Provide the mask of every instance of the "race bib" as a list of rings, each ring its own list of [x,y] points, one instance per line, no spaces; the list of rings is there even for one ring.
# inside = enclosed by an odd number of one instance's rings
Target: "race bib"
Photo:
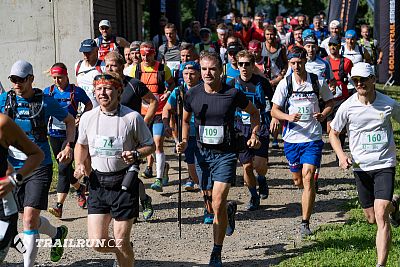
[[[378,151],[387,146],[388,142],[387,132],[385,131],[376,131],[372,132],[366,132],[362,133],[361,141],[362,141],[361,145],[363,150],[371,152],[372,151]]]
[[[199,130],[200,142],[206,144],[222,144],[224,139],[224,127],[222,126],[205,126],[199,125]]]
[[[121,137],[113,137],[96,135],[95,143],[94,147],[96,156],[103,157],[108,157],[121,156],[121,155],[123,151],[123,141]]]
[[[16,148],[12,146],[9,146],[9,155],[13,158],[19,160],[26,160],[27,158],[26,154]]]
[[[313,119],[313,114],[314,112],[313,105],[296,105],[297,113],[301,114],[300,122],[301,121],[308,121],[312,119]]]
[[[54,117],[53,118],[51,128],[54,130],[66,130],[66,124],[64,122],[60,121]]]
[[[9,222],[4,221],[0,220],[0,241],[3,241],[4,238],[8,228],[9,224]]]

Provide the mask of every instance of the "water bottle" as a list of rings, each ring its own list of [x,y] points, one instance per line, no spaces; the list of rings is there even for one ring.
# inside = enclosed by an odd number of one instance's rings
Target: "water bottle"
[[[136,179],[139,172],[138,166],[134,165],[131,165],[124,177],[121,185],[121,189],[127,192],[131,185],[134,180],[135,179]]]
[[[17,205],[12,192],[10,192],[2,199],[4,210],[4,214],[5,216],[9,216],[18,212]],[[7,176],[5,177],[0,177],[0,180],[10,179]]]

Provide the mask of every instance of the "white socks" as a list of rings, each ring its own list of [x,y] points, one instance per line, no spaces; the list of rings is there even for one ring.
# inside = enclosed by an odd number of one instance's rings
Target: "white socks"
[[[46,217],[40,216],[40,218],[39,233],[41,233],[47,235],[51,238],[54,239],[57,233],[57,228],[50,224],[50,223]]]
[[[163,178],[163,174],[164,170],[166,157],[164,152],[162,153],[156,153],[156,174],[157,174],[156,178],[162,179]]]
[[[24,261],[24,267],[33,267],[37,256],[38,250],[38,246],[36,240],[40,238],[40,236],[38,230],[28,230],[24,231],[24,236],[23,241],[26,251],[23,255]]]

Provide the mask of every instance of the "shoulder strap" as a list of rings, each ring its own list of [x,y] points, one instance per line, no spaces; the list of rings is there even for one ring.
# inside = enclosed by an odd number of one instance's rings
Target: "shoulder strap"
[[[363,61],[364,59],[364,49],[363,51],[364,47],[358,44],[357,44],[360,55],[361,54]]]
[[[77,65],[76,67],[75,74],[77,76],[78,76],[79,70],[83,61],[84,60],[80,60]]]
[[[97,60],[95,67],[98,72],[101,73],[102,73],[101,65],[102,61],[103,60]]]
[[[165,82],[165,77],[164,64],[160,63],[158,63],[157,73],[157,77],[158,89],[159,93],[164,93],[165,89],[164,80]]]
[[[49,95],[52,96],[54,95],[55,85],[53,85],[55,84],[51,85],[49,91]]]
[[[199,52],[203,51],[205,48],[203,43],[200,43],[199,46]]]
[[[14,120],[16,115],[15,112],[17,107],[16,94],[14,90],[10,90],[7,92],[5,106],[4,110],[4,114],[8,116],[12,119]]]
[[[141,67],[141,63],[137,63],[139,64],[136,64],[135,74],[134,78],[137,78],[135,79],[141,80],[141,73],[142,75]]]
[[[291,74],[286,77],[287,89],[287,94],[284,103],[283,107],[283,111],[286,113],[288,113],[288,105],[289,99],[291,96],[293,92],[292,75],[293,74]]]
[[[341,53],[340,53],[342,57],[344,54],[345,47],[343,44],[341,47]]]
[[[104,39],[102,35],[99,35],[98,38],[98,42],[97,46],[100,47],[103,42]]]
[[[316,95],[319,100],[319,91],[320,87],[319,85],[318,76],[312,73],[309,73],[312,85],[313,91]]]
[[[344,70],[344,57],[340,57],[339,70],[339,77],[343,83],[347,83],[347,76]]]
[[[75,111],[76,113],[78,109],[78,107],[75,101],[76,86],[74,84],[70,84],[70,91],[71,89],[70,96],[70,104],[73,108]]]

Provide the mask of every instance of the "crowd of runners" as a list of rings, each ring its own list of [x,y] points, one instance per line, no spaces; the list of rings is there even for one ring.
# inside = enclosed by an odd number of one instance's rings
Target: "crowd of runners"
[[[55,228],[40,212],[46,210],[59,219],[67,212],[63,206],[72,185],[75,189],[78,206],[88,210],[88,239],[119,240],[119,247],[107,241],[105,246],[92,246],[97,252],[116,253],[116,266],[133,266],[135,244],[129,241],[132,225],[139,215],[139,202],[142,206],[144,221],[151,220],[154,212],[151,195],[169,186],[168,167],[164,147],[165,138],[171,138],[176,142],[175,153],[184,153],[189,175],[183,186],[186,191],[200,192],[204,200],[204,224],[213,224],[213,245],[209,266],[222,266],[221,255],[224,237],[234,234],[237,202],[227,200],[231,185],[235,183],[238,159],[243,168],[244,180],[249,193],[249,200],[246,208],[249,212],[259,209],[261,201],[268,198],[268,158],[272,149],[283,149],[295,186],[302,188],[300,233],[303,238],[312,235],[310,221],[318,188],[318,176],[324,144],[322,137],[325,130],[336,154],[338,165],[344,169],[353,168],[360,203],[368,222],[377,224],[377,266],[385,266],[390,246],[390,223],[396,227],[400,225],[399,196],[393,195],[396,160],[396,153],[391,118],[400,121],[400,104],[375,90],[376,68],[382,61],[383,54],[376,40],[372,39],[370,25],[361,25],[359,38],[356,29],[343,30],[339,20],[326,21],[323,11],[310,19],[305,15],[288,18],[278,16],[272,21],[259,12],[252,17],[231,13],[218,21],[212,20],[206,28],[194,20],[180,37],[175,26],[165,16],[159,19],[160,32],[149,41],[142,40],[130,42],[114,34],[109,20],[99,22],[98,38],[82,40],[79,50],[83,57],[72,67],[60,62],[49,65],[50,86],[41,90],[33,87],[33,66],[25,60],[18,60],[11,67],[9,79],[13,87],[0,95],[0,195],[0,264],[11,246],[23,252],[24,267],[33,266],[38,252],[37,241],[42,233],[52,238],[51,261],[58,262],[63,254],[63,243],[69,231],[65,224]],[[53,175],[52,154],[58,163],[57,204],[48,208],[48,195]],[[141,178],[152,179],[151,192],[146,192]],[[23,238],[17,235],[17,217],[23,221]],[[344,153],[346,135],[351,156]],[[139,164],[146,164],[144,172],[139,175]],[[108,234],[109,224],[113,223],[113,237]],[[75,76],[77,84],[70,83],[68,76]],[[283,147],[278,141],[279,134],[283,140]]]

